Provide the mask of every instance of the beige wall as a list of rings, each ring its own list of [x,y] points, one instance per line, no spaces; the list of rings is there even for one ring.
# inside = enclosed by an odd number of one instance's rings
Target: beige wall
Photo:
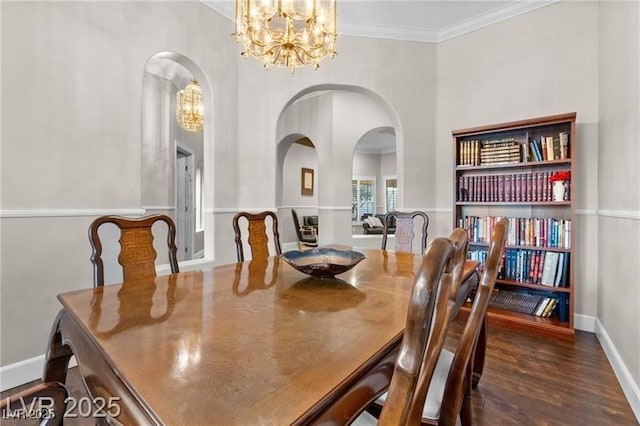
[[[219,176],[207,175],[209,189],[214,183],[223,188],[237,184],[228,170],[234,170],[235,154],[226,147],[236,139],[236,62],[237,48],[230,40],[230,23],[200,3],[136,2],[47,2],[2,2],[2,123],[1,204],[2,210],[1,331],[1,362],[2,366],[43,354],[53,318],[61,306],[55,297],[59,293],[91,286],[90,248],[87,237],[88,226],[94,215],[114,211],[141,214],[141,102],[144,67],[149,58],[161,51],[179,52],[195,62],[205,75],[204,88],[212,95],[216,113],[205,130],[205,142],[213,153],[207,161],[214,157],[228,168],[216,167]],[[214,191],[208,191],[205,206],[213,206]]]
[[[640,262],[640,73],[640,4],[636,2],[603,2],[599,6],[600,48],[599,77],[599,111],[598,188],[599,210],[597,226],[598,243],[598,318],[628,369],[637,387],[640,382],[640,291],[637,267]]]

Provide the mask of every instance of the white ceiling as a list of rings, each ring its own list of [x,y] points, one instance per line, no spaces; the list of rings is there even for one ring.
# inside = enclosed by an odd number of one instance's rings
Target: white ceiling
[[[559,0],[507,0],[497,1],[475,0],[447,0],[443,1],[421,0],[336,0],[338,17],[338,34],[432,42],[439,42],[513,17],[554,3]],[[202,2],[231,20],[234,16],[234,0],[202,0]]]

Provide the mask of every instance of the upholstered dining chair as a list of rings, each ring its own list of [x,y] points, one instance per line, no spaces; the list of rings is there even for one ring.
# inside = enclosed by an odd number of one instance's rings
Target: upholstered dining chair
[[[487,258],[481,280],[475,295],[471,310],[454,353],[443,348],[438,356],[434,371],[430,371],[429,355],[425,356],[426,361],[422,368],[415,393],[415,398],[405,424],[412,425],[422,424],[433,425],[456,425],[458,418],[463,426],[472,424],[472,410],[470,398],[473,363],[473,355],[481,328],[485,320],[488,305],[495,283],[503,254],[508,228],[508,220],[502,219],[496,225],[491,239]],[[384,421],[384,414],[388,404],[394,404],[394,388],[390,387],[389,392],[375,402],[384,404],[379,424],[392,424]],[[372,423],[371,417],[365,412],[354,424],[363,425]],[[454,286],[450,286],[449,291],[448,310],[454,302]]]
[[[238,262],[245,261],[242,237],[240,226],[240,221],[243,217],[248,223],[248,242],[251,249],[252,259],[265,258],[269,257],[268,238],[266,228],[267,217],[271,218],[272,224],[273,242],[275,249],[277,255],[281,254],[281,249],[279,237],[277,216],[273,212],[267,211],[253,214],[246,212],[241,212],[235,215],[233,219],[233,224]]]
[[[3,398],[0,402],[0,412],[4,413],[9,410],[20,410],[26,407],[31,407],[34,403],[34,408],[38,407],[42,409],[42,415],[47,414],[48,419],[42,418],[41,425],[55,426],[63,424],[63,418],[66,410],[67,404],[68,391],[64,385],[58,382],[44,382],[30,387],[6,398]]]
[[[421,211],[407,212],[391,211],[385,215],[383,235],[381,248],[386,251],[387,243],[387,238],[389,234],[388,226],[390,217],[395,218],[396,225],[394,234],[395,238],[394,250],[404,252],[412,252],[412,245],[414,237],[414,220],[417,216],[422,218],[421,235],[421,249],[420,253],[424,253],[427,246],[427,230],[429,223],[429,219],[427,214]]]
[[[155,262],[157,255],[153,242],[152,226],[157,222],[164,222],[167,226],[167,236],[168,256],[171,272],[175,274],[179,272],[177,257],[177,247],[175,243],[176,233],[176,225],[169,216],[158,214],[139,218],[128,218],[117,216],[103,216],[94,220],[89,227],[89,238],[92,248],[91,260],[94,267],[94,286],[98,287],[104,285],[104,265],[102,257],[102,243],[99,236],[99,230],[102,225],[109,223],[119,228],[120,232],[120,252],[118,256],[118,263],[122,266],[123,274],[123,281],[127,281],[156,276]]]
[[[450,289],[458,284],[455,282],[461,280],[466,258],[467,244],[467,232],[459,229],[451,239],[440,238],[434,239],[429,245],[415,279],[408,310],[406,327],[400,348],[391,352],[364,378],[354,387],[355,391],[349,392],[334,403],[315,423],[324,425],[353,424],[375,424],[378,420],[370,414],[362,411],[385,391],[391,382],[389,394],[390,402],[383,408],[385,412],[383,420],[386,424],[400,425],[407,423],[409,414],[416,401],[416,391],[421,380],[428,381],[423,374],[425,363],[430,364],[427,369],[433,371],[440,351],[443,345],[449,320]]]
[[[297,212],[292,208],[291,211],[298,241],[298,246],[301,251],[306,249],[310,249],[318,246],[317,237],[316,231],[314,227],[308,226],[301,226]]]

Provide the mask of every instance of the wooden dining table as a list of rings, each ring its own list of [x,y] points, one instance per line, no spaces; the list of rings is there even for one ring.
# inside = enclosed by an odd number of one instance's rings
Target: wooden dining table
[[[80,374],[96,408],[107,400],[117,405],[109,414],[121,424],[241,424],[308,424],[331,408],[333,403],[360,383],[399,345],[406,322],[408,302],[415,276],[423,258],[419,255],[378,250],[365,250],[366,259],[349,271],[329,279],[312,278],[296,270],[278,257],[227,265],[66,293],[58,296],[63,308],[53,325],[43,380],[65,382],[69,357],[75,355]],[[477,263],[467,262],[465,278],[474,274]]]

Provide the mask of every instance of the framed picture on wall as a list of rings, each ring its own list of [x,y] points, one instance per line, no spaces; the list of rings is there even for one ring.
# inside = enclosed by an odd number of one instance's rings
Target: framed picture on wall
[[[301,168],[301,195],[306,196],[312,196],[314,192],[314,170],[307,168]]]

